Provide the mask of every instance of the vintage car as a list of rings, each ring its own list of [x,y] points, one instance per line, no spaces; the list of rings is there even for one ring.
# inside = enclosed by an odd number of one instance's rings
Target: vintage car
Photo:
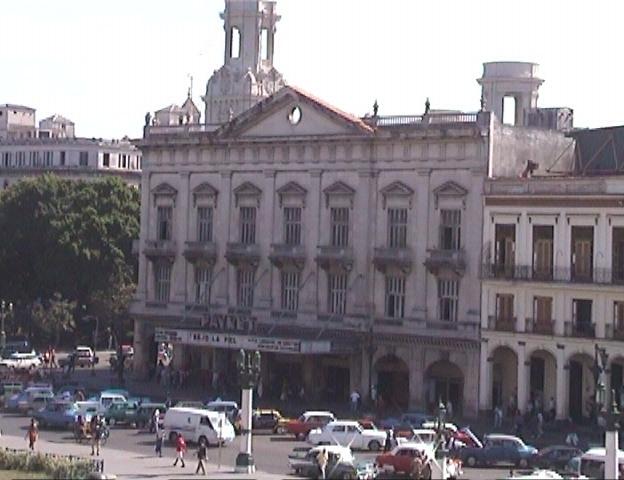
[[[69,430],[73,429],[76,420],[78,415],[78,411],[72,402],[54,400],[50,402],[43,408],[34,413],[33,417],[38,423],[40,428],[60,428]]]
[[[400,474],[409,474],[412,470],[412,465],[415,458],[420,457],[424,465],[428,464],[430,460],[434,458],[434,449],[429,445],[418,443],[404,443],[399,445],[389,452],[384,453],[378,456],[375,461],[377,468],[381,471],[395,475]]]
[[[422,428],[424,429],[413,429],[413,435],[407,438],[398,437],[398,444],[408,443],[412,443],[425,444],[433,446],[438,436],[436,431],[432,429]]]
[[[41,367],[43,364],[42,357],[33,350],[29,352],[14,352],[3,355],[0,361],[0,368],[12,370],[32,370]]]
[[[316,428],[324,427],[328,423],[336,420],[336,419],[333,413],[326,411],[305,411],[298,419],[287,422],[286,427],[287,433],[293,434],[297,440],[304,440],[310,431]]]
[[[291,469],[296,475],[311,478],[320,478],[320,473],[317,461],[317,457],[321,449],[325,449],[328,455],[328,461],[325,478],[330,479],[351,479],[372,480],[375,476],[374,464],[367,462],[356,464],[353,456],[351,450],[347,447],[336,445],[330,445],[328,446],[318,446],[310,449],[304,448],[297,448],[289,456],[289,465]]]
[[[564,472],[570,460],[575,457],[582,455],[583,451],[579,448],[567,445],[554,445],[541,449],[538,453],[534,463],[537,467],[552,470],[559,472]]]
[[[271,409],[256,409],[252,414],[252,428],[255,430],[269,430],[277,434],[277,428],[280,422],[283,418],[279,411]]]
[[[112,403],[104,413],[103,416],[107,424],[111,426],[118,424],[124,424],[128,425],[133,423],[138,407],[138,403],[134,401],[129,401],[118,403]]]
[[[44,407],[50,402],[54,399],[54,394],[50,391],[37,391],[29,394],[27,393],[22,399],[18,400],[17,405],[17,410],[23,413],[30,415]]]
[[[386,437],[386,432],[379,430],[364,430],[357,421],[338,420],[329,423],[322,428],[318,428],[311,430],[308,434],[307,441],[314,445],[328,445],[335,444],[349,447],[353,449],[379,451],[383,447]]]
[[[29,403],[32,398],[43,392],[45,396],[51,395],[53,398],[52,388],[49,386],[31,386],[6,398],[5,399],[5,409],[13,411],[19,411],[26,412],[30,408]]]
[[[484,436],[483,448],[473,447],[465,447],[455,450],[456,455],[469,467],[499,465],[512,465],[523,469],[532,466],[537,459],[538,453],[536,448],[526,445],[520,438],[510,435],[493,434]]]
[[[164,425],[164,418],[165,414],[168,409],[165,403],[144,402],[137,408],[131,421],[137,428],[141,429],[148,427],[151,434],[156,430],[153,424],[153,419],[155,411],[158,410],[159,412],[158,426],[162,429]]]

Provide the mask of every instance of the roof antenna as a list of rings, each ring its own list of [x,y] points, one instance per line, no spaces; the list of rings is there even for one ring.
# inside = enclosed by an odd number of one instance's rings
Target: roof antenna
[[[189,99],[190,98],[192,97],[193,89],[193,76],[190,74],[188,74],[188,76],[190,80],[190,84],[187,95]]]

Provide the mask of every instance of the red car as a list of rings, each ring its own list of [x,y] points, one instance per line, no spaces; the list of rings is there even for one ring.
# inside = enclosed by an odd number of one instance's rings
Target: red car
[[[333,413],[324,411],[306,411],[298,419],[289,421],[286,425],[286,431],[291,434],[295,435],[298,440],[304,440],[312,429],[325,427],[324,426],[328,423],[336,419]]]
[[[391,451],[377,456],[377,457],[375,462],[379,470],[392,472],[396,474],[411,474],[413,461],[419,454],[423,460],[423,463],[427,463],[427,459],[429,458],[429,454],[423,450],[423,444],[406,443],[396,447]]]

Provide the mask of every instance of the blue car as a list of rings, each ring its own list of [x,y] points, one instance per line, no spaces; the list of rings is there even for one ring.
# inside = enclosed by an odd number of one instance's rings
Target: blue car
[[[78,411],[73,403],[69,402],[57,402],[59,401],[49,403],[42,409],[36,412],[33,416],[36,420],[41,428],[52,428],[73,429],[75,423],[78,415]]]
[[[538,457],[538,450],[526,444],[516,436],[494,434],[485,436],[482,448],[474,447],[468,447],[460,448],[454,452],[459,456],[463,463],[469,467],[502,465],[511,466],[516,466],[520,468],[525,469],[530,467],[537,463]]]

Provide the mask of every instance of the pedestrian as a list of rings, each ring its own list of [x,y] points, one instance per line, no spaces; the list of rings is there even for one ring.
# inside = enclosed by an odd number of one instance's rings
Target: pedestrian
[[[155,433],[155,434],[157,438],[159,434],[159,424],[160,412],[158,408],[154,410],[151,421],[151,427]]]
[[[181,463],[181,467],[184,468],[185,466],[184,459],[184,455],[187,448],[185,440],[182,434],[178,433],[176,440],[176,458],[172,466],[177,466],[178,461],[182,462]]]
[[[447,413],[447,417],[450,419],[452,419],[453,415],[453,405],[450,399],[448,400],[447,401],[446,407]]]
[[[579,440],[578,435],[573,431],[569,432],[566,437],[565,443],[570,446],[576,447],[578,446]]]
[[[371,388],[370,397],[371,397],[372,407],[376,409],[377,407],[377,390],[376,386],[373,385]]]
[[[360,396],[356,389],[351,394],[350,396],[352,413],[357,413]]]
[[[161,433],[156,435],[155,447],[155,451],[158,456],[158,457],[162,457],[162,448],[164,441],[165,433],[163,432]]]
[[[56,348],[52,347],[50,353],[50,364],[51,368],[57,368],[58,366],[56,360],[56,354],[55,349]]]
[[[207,475],[206,474],[204,463],[207,459],[207,448],[205,443],[200,441],[198,447],[197,452],[198,464],[195,473],[198,474],[201,469],[203,475]]]
[[[514,423],[515,425],[515,435],[521,438],[522,437],[523,419],[522,415],[519,409],[517,409],[515,415]]]
[[[326,476],[326,470],[328,462],[328,454],[325,448],[322,448],[318,453],[316,457],[317,462],[320,472],[320,478],[325,480]]]
[[[538,410],[537,417],[537,433],[536,438],[541,438],[543,435],[544,418],[542,412]]]
[[[391,430],[387,430],[384,445],[384,452],[388,452],[392,450],[392,432]]]
[[[91,456],[92,455],[100,456],[100,447],[101,439],[103,432],[103,427],[102,420],[99,415],[96,414],[93,418],[91,424],[92,448]]]
[[[503,413],[501,407],[497,405],[494,410],[494,428],[501,428],[502,426]]]
[[[554,421],[556,417],[556,406],[554,397],[551,396],[550,398],[548,407],[549,417],[551,421]]]
[[[38,438],[38,426],[36,420],[32,418],[29,426],[27,432],[26,437],[29,443],[29,449],[34,452],[36,442]]]

